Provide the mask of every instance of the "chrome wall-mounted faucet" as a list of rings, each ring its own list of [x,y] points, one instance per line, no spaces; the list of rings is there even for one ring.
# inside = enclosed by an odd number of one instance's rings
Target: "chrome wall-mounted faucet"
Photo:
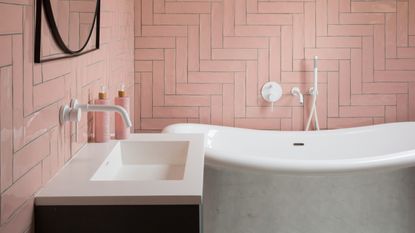
[[[128,112],[122,107],[117,105],[106,105],[84,104],[79,104],[78,99],[72,99],[69,106],[67,105],[61,106],[59,114],[59,119],[61,126],[67,122],[75,122],[75,133],[76,137],[75,141],[77,141],[78,129],[77,125],[79,121],[80,123],[81,117],[81,112],[118,112],[122,118],[126,127],[132,127],[132,123],[129,116]]]
[[[60,115],[59,117],[61,126],[66,122],[70,121],[75,122],[79,122],[81,117],[81,112],[118,112],[123,119],[124,123],[126,127],[132,127],[132,123],[129,116],[127,111],[123,107],[116,105],[106,105],[84,104],[79,104],[76,99],[72,99],[70,106],[66,105],[62,106],[60,110]]]
[[[302,94],[300,89],[297,87],[293,87],[291,90],[291,94],[294,96],[298,97],[299,99],[300,104],[303,105],[304,103],[304,98],[303,94]]]

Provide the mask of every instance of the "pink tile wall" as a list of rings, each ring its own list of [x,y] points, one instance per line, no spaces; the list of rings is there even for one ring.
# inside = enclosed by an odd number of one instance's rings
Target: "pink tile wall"
[[[134,0],[102,0],[101,49],[97,51],[75,58],[45,63],[40,65],[33,63],[34,1],[30,0],[2,0],[0,4],[0,139],[0,171],[1,175],[0,184],[1,197],[0,202],[0,233],[19,233],[30,232],[33,226],[32,222],[33,200],[34,193],[48,181],[69,158],[87,141],[87,116],[83,117],[80,127],[79,141],[75,143],[70,126],[60,127],[58,121],[58,110],[61,105],[69,102],[72,97],[76,97],[82,102],[86,102],[92,97],[96,95],[101,84],[108,85],[111,99],[121,81],[126,83],[132,97],[134,93]]]
[[[157,131],[169,124],[179,122],[195,122],[254,128],[292,130],[303,130],[311,97],[306,97],[306,104],[304,108],[288,93],[292,87],[299,86],[304,92],[312,85],[312,57],[317,54],[320,58],[320,92],[318,109],[321,127],[326,128],[336,128],[375,124],[386,122],[415,120],[415,0],[350,1],[346,0],[306,0],[302,1],[234,0],[201,1],[196,0],[135,0],[135,78],[137,131]],[[262,85],[268,81],[276,81],[282,84],[285,96],[276,104],[275,112],[259,96]]]

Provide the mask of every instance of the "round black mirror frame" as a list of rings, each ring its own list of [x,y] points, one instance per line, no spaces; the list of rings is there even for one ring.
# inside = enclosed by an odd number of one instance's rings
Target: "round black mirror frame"
[[[85,43],[79,50],[72,50],[66,45],[61,36],[55,20],[50,0],[36,0],[36,9],[35,42],[35,53],[34,59],[35,63],[39,63],[71,57],[78,56],[99,49],[100,35],[100,1],[102,0],[97,0],[97,2],[94,19],[89,34]],[[41,44],[42,6],[45,11],[45,15],[47,23],[49,27],[55,42],[58,46],[68,56],[62,56],[53,58],[41,59]],[[91,38],[94,28],[96,28],[96,43],[95,48],[87,51],[82,52],[88,44]]]

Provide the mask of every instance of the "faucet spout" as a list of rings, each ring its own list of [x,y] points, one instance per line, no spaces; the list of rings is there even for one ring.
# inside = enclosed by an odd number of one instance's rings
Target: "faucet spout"
[[[128,113],[123,107],[115,105],[105,105],[85,104],[79,104],[77,107],[83,112],[92,112],[90,111],[97,112],[116,112],[120,114],[123,120],[126,127],[132,127],[132,123],[131,121]]]
[[[297,96],[299,99],[300,104],[303,105],[304,103],[304,98],[303,94],[302,94],[300,89],[298,87],[294,87],[291,89],[291,93],[293,96]]]

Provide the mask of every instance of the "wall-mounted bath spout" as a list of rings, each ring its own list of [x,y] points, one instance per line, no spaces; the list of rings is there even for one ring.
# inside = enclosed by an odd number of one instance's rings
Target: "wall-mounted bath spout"
[[[291,94],[294,96],[298,97],[299,99],[300,104],[303,105],[304,103],[304,99],[303,94],[302,94],[300,89],[297,87],[293,87],[291,90]]]
[[[115,112],[119,113],[122,118],[126,127],[132,127],[132,123],[128,114],[128,113],[123,107],[115,105],[103,105],[85,104],[79,104],[78,107],[84,112]]]
[[[79,104],[77,100],[72,98],[70,106],[66,105],[61,107],[60,112],[60,123],[63,124],[68,121],[74,121],[78,122],[80,121],[80,117],[82,112],[118,112],[121,116],[123,118],[124,124],[128,127],[132,127],[132,123],[129,116],[127,111],[123,108],[119,106],[115,105],[105,105],[83,104]]]
[[[78,123],[81,119],[81,112],[118,112],[121,116],[123,120],[126,127],[132,127],[132,123],[129,116],[128,112],[123,108],[119,106],[115,105],[105,105],[83,104],[79,104],[76,99],[72,99],[70,105],[71,106],[66,105],[62,106],[60,111],[59,119],[62,126],[65,122],[73,122]],[[77,130],[77,125],[76,128],[76,132]],[[75,133],[77,136],[77,132]]]

